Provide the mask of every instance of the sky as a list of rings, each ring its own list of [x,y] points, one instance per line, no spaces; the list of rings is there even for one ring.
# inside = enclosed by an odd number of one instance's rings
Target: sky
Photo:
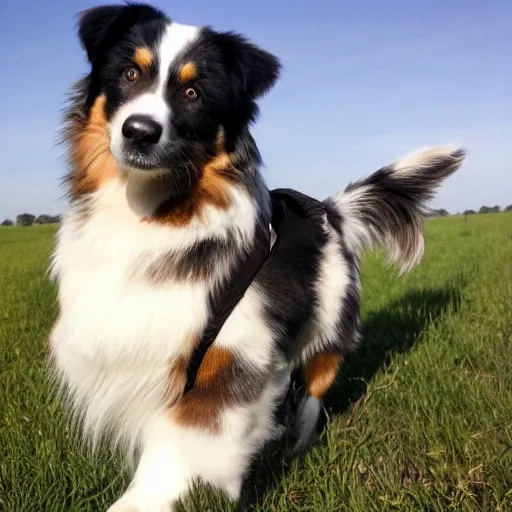
[[[240,32],[281,59],[283,70],[280,81],[260,103],[262,114],[253,132],[265,162],[262,172],[269,187],[291,187],[321,199],[345,187],[351,181],[365,176],[408,152],[428,145],[459,144],[470,152],[464,166],[445,182],[431,206],[455,212],[487,206],[512,204],[512,2],[508,0],[314,0],[235,0],[186,2],[157,0],[153,3],[178,22]],[[0,0],[0,105],[0,220],[23,212],[57,214],[65,208],[60,180],[65,171],[63,149],[57,143],[65,97],[70,85],[89,69],[76,35],[76,14],[98,3],[84,0]]]

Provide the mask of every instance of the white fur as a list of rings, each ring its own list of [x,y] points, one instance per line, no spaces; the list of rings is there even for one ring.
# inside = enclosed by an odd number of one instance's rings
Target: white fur
[[[273,348],[273,337],[272,333],[264,319],[265,318],[261,310],[262,306],[260,299],[261,295],[253,284],[245,293],[244,300],[240,302],[238,306],[230,315],[224,324],[218,336],[218,345],[226,348],[232,351],[239,351],[244,354],[245,358],[258,367],[267,367],[270,363],[275,355],[272,350]],[[239,336],[241,332],[245,333],[243,337]]]
[[[358,214],[358,204],[365,203],[370,209],[371,201],[371,187],[359,187],[346,192],[339,192],[332,197],[338,206],[343,216],[344,222],[344,238],[348,248],[353,254],[359,254],[366,248],[370,248],[375,238],[379,236],[373,229],[364,222]]]
[[[406,175],[412,172],[416,172],[420,169],[431,167],[437,159],[445,159],[453,156],[457,152],[458,148],[457,147],[446,145],[448,146],[437,146],[418,149],[407,154],[397,160],[391,164],[396,175]],[[458,159],[454,159],[454,165],[460,163]]]
[[[323,249],[320,263],[319,276],[315,284],[319,300],[316,310],[315,319],[315,337],[318,341],[323,340],[332,340],[337,338],[336,328],[343,305],[343,299],[350,283],[348,265],[341,251],[339,236],[332,227],[328,226],[326,221],[326,229],[328,233],[328,240]],[[318,343],[309,343],[307,349],[307,355],[310,356],[319,351]]]
[[[175,60],[198,36],[200,31],[199,27],[181,24],[173,22],[168,25],[161,42],[159,50],[160,71],[157,90],[157,94],[163,95],[167,82],[169,69]]]

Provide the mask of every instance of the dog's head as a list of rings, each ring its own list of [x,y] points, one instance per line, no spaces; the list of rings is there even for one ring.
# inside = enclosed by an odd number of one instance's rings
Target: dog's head
[[[91,147],[102,126],[108,139],[108,147],[118,167],[127,173],[134,172],[148,177],[169,174],[178,186],[190,187],[190,180],[199,176],[201,167],[233,150],[237,138],[256,117],[257,107],[255,101],[275,83],[281,67],[276,57],[259,48],[240,35],[230,32],[218,32],[208,27],[197,27],[179,24],[149,5],[130,5],[102,6],[83,12],[79,19],[79,36],[91,66],[86,84],[84,122],[80,128],[73,127],[79,147],[74,149],[74,159],[83,167],[88,155],[104,152]],[[83,132],[89,135],[85,144]]]

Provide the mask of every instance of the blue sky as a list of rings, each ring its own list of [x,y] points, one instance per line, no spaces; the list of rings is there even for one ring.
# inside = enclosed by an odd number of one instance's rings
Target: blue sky
[[[241,0],[181,2],[154,2],[177,21],[240,31],[281,58],[284,68],[280,82],[261,103],[262,115],[254,131],[266,164],[263,171],[269,187],[288,186],[321,198],[411,150],[430,144],[458,143],[471,151],[465,166],[445,183],[433,205],[455,212],[484,205],[512,204],[512,5],[509,0],[398,0],[388,1],[294,0]],[[1,98],[0,135],[0,220],[27,211],[36,214],[62,212],[64,205],[59,180],[65,170],[61,148],[55,144],[65,93],[73,81],[88,68],[75,34],[75,13],[97,4],[89,1],[2,0],[0,7]]]

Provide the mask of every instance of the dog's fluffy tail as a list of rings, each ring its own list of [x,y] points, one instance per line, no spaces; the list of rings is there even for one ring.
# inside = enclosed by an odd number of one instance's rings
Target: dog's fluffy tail
[[[460,167],[466,155],[465,149],[451,147],[432,147],[412,153],[389,165],[382,168],[366,178],[348,185],[344,191],[336,194],[325,201],[336,209],[340,214],[344,236],[349,250],[359,255],[365,250],[377,246],[382,246],[387,250],[390,261],[397,264],[401,273],[407,272],[419,263],[424,253],[423,219],[426,212],[426,203],[431,199],[440,184]]]
[[[424,250],[423,219],[427,211],[427,202],[432,199],[436,190],[443,181],[460,167],[466,154],[463,149],[448,147],[432,147],[412,153],[389,165],[380,169],[366,178],[350,184],[344,190],[325,200],[325,204],[333,214],[330,222],[340,222],[346,247],[354,254],[360,256],[364,250],[377,246],[386,248],[390,260],[398,265],[401,273],[409,271],[421,260]],[[292,452],[294,454],[302,450],[313,439],[321,408],[321,400],[306,395],[298,412],[298,441]]]

